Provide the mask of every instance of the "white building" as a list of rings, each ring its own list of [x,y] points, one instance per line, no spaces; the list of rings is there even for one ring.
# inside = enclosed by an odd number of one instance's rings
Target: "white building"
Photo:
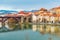
[[[37,18],[35,14],[33,12],[32,15],[32,22],[35,23],[36,23]]]
[[[55,17],[53,16],[51,16],[50,19],[51,22],[54,23],[55,23]]]

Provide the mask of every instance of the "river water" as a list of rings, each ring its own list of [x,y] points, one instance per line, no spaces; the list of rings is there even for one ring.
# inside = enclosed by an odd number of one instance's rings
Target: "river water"
[[[20,30],[16,31],[4,32],[0,33],[0,40],[60,40],[60,33],[55,33],[57,34],[51,33],[47,33],[44,31],[45,32],[40,32],[40,30],[39,28],[42,26],[43,28],[44,25],[34,25],[28,26],[27,24],[27,27],[24,27]],[[48,26],[49,27],[51,25],[45,25]],[[60,27],[58,26],[54,25],[57,27]],[[38,28],[39,30],[37,30]],[[45,30],[44,28],[43,30]]]

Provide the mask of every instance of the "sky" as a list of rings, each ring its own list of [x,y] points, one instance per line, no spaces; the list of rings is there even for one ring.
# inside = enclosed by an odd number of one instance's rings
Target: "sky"
[[[38,9],[42,8],[50,9],[54,7],[60,6],[60,0],[0,0],[0,10],[4,9],[5,10],[19,10],[17,11],[24,10],[40,10]]]

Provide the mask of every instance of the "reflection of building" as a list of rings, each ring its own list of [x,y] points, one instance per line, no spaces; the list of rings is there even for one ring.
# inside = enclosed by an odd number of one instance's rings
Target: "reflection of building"
[[[32,30],[35,31],[37,30],[37,25],[32,25]]]
[[[35,31],[39,31],[41,33],[59,33],[60,29],[59,26],[49,25],[32,25],[32,30]]]

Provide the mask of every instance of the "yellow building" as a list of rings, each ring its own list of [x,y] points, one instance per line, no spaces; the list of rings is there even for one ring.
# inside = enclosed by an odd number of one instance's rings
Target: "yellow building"
[[[60,6],[58,7],[52,8],[50,11],[53,13],[60,14]]]

